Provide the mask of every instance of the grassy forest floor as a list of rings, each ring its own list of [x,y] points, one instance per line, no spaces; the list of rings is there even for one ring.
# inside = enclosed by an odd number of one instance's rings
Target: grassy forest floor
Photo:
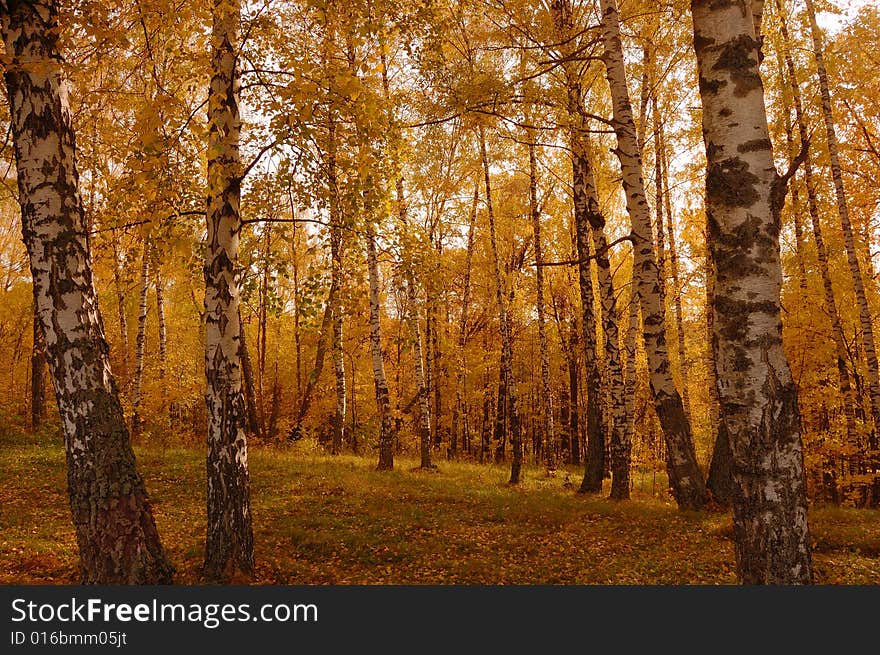
[[[580,476],[574,469],[549,479],[539,468],[526,468],[526,482],[516,489],[507,485],[507,467],[440,461],[438,472],[417,471],[413,460],[398,459],[393,473],[377,473],[373,459],[351,456],[329,457],[301,444],[289,449],[253,448],[250,457],[257,568],[255,583],[270,584],[497,584],[628,584],[735,583],[730,514],[680,513],[669,499],[651,497],[651,480],[636,484],[633,502],[621,503],[574,493]],[[0,428],[0,584],[69,584],[77,582],[76,545],[67,503],[64,455],[60,438],[5,433]],[[163,541],[177,570],[177,583],[198,584],[204,539],[204,453],[198,448],[166,448],[136,445],[140,470],[145,476]],[[880,584],[880,510],[813,508],[811,518],[817,583]]]

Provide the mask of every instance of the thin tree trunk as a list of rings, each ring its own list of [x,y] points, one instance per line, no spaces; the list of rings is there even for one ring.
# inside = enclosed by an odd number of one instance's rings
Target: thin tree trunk
[[[634,278],[631,282],[631,290],[628,308],[628,326],[625,338],[625,346],[627,357],[625,371],[625,388],[624,405],[626,413],[626,422],[628,437],[631,443],[635,433],[635,401],[637,380],[636,379],[636,343],[639,330],[639,308],[638,297],[635,291],[635,281]]]
[[[615,0],[601,0],[604,55],[608,82],[611,90],[617,146],[616,153],[620,161],[628,213],[631,218],[635,249],[634,264],[636,287],[643,316],[644,335],[650,370],[650,387],[667,446],[667,472],[674,497],[681,509],[700,509],[706,502],[705,482],[697,461],[689,421],[671,375],[665,339],[665,314],[660,293],[660,274],[651,243],[651,221],[642,179],[641,158],[627,88],[617,8]]]
[[[123,389],[126,389],[129,382],[130,366],[130,359],[127,317],[125,298],[125,294],[121,280],[122,268],[119,257],[115,234],[111,237],[114,271],[114,287],[116,295],[119,326],[120,330],[123,369],[122,371]]]
[[[441,385],[442,373],[442,352],[440,346],[440,324],[438,318],[438,311],[436,293],[433,289],[429,289],[427,311],[431,318],[430,322],[432,327],[430,334],[431,342],[430,354],[433,360],[433,364],[431,368],[433,372],[433,377],[431,389],[433,398],[433,409],[431,413],[433,446],[437,449],[441,447],[442,437],[441,421],[442,413],[442,389]]]
[[[207,247],[205,269],[206,350],[205,369],[207,384],[206,402],[208,414],[207,499],[207,529],[204,573],[210,579],[228,579],[238,571],[247,575],[253,573],[254,561],[253,536],[247,451],[245,399],[242,389],[241,343],[243,337],[239,315],[239,278],[237,268],[241,219],[239,214],[242,167],[239,153],[240,121],[238,102],[239,83],[236,63],[240,44],[240,0],[214,0],[211,45],[211,76],[208,107],[207,218]]]
[[[164,293],[164,284],[161,275],[160,265],[157,248],[154,241],[153,246],[153,260],[152,264],[156,296],[157,322],[159,342],[159,379],[164,380],[166,375],[167,357],[167,330],[165,314]]]
[[[133,409],[132,418],[132,436],[140,435],[143,425],[143,420],[140,414],[143,397],[143,384],[145,361],[146,327],[148,304],[149,276],[149,258],[150,242],[149,237],[145,237],[143,247],[139,299],[138,327],[136,339],[136,353],[134,386],[132,402]]]
[[[750,5],[714,3],[710,0],[692,0],[695,45],[703,106],[702,123],[707,157],[706,200],[709,254],[717,276],[714,303],[718,382],[721,411],[733,457],[734,497],[734,532],[739,578],[746,584],[787,584],[812,582],[812,569],[797,391],[783,350],[779,297],[782,281],[779,240],[780,218],[788,182],[775,171],[759,68],[759,44]]]
[[[628,427],[624,382],[620,355],[618,317],[616,294],[610,262],[610,254],[604,228],[605,222],[597,203],[596,210],[589,213],[595,246],[600,296],[602,304],[602,313],[607,375],[611,407],[611,424],[609,434],[612,480],[610,498],[617,500],[625,500],[630,498],[629,474],[632,445],[632,433]]]
[[[344,316],[345,310],[342,297],[342,289],[344,273],[343,261],[343,227],[341,223],[342,216],[339,207],[339,197],[337,175],[337,128],[331,111],[331,117],[328,127],[327,178],[328,182],[330,229],[331,263],[331,283],[328,300],[332,315],[332,342],[331,355],[334,371],[336,399],[333,423],[332,454],[340,453],[345,442],[345,424],[347,396],[343,345],[344,331]]]
[[[662,152],[660,148],[660,119],[656,96],[652,93],[652,121],[654,145],[655,209],[656,219],[654,227],[656,234],[656,255],[660,301],[665,317],[666,313],[666,266],[667,262],[664,217],[663,187]]]
[[[372,191],[368,190],[365,194],[365,210],[368,222],[366,238],[369,287],[369,304],[370,346],[377,410],[379,421],[379,453],[378,470],[393,470],[394,445],[395,437],[390,408],[390,396],[385,371],[381,332],[381,309],[379,268],[371,204],[367,198]]]
[[[683,292],[679,276],[678,257],[669,183],[668,159],[665,138],[665,131],[661,120],[658,131],[659,140],[657,146],[661,162],[661,176],[667,228],[666,232],[669,255],[668,259],[672,286],[674,312],[675,316],[679,371],[681,383],[681,395],[683,407],[686,415],[690,421],[692,416],[690,406],[687,362],[682,298]]]
[[[781,0],[776,0],[776,8],[782,34],[782,45],[774,48],[777,62],[777,72],[781,86],[784,88],[787,83],[796,96],[800,96],[797,78],[793,73],[793,62],[790,56],[790,42],[788,37],[787,22]],[[793,177],[790,184],[791,205],[792,209],[791,214],[795,236],[796,259],[798,267],[798,286],[803,291],[807,290],[807,277],[802,218],[800,212],[800,199],[799,186]],[[784,90],[781,97],[784,108],[784,127],[789,160],[793,162],[798,153],[794,138],[791,110]],[[800,101],[793,98],[792,105]]]
[[[806,151],[803,164],[809,212],[824,291],[825,310],[830,322],[836,354],[836,364],[838,372],[838,384],[842,399],[847,432],[847,439],[850,444],[856,444],[858,439],[855,415],[855,401],[847,365],[848,356],[846,343],[838,310],[830,271],[828,255],[822,231],[819,206],[810,153]],[[777,6],[783,42],[782,53],[785,59],[789,85],[795,110],[795,118],[801,143],[805,144],[809,142],[808,128],[795,67],[791,56],[787,22],[781,2],[777,0]],[[796,157],[793,141],[789,148],[789,157],[792,162]],[[798,213],[799,207],[794,204],[794,214]]]
[[[246,425],[247,432],[253,436],[258,436],[261,434],[257,411],[257,401],[256,397],[252,363],[250,356],[250,350],[247,343],[247,337],[239,306],[238,316],[240,337],[240,355],[242,371],[243,392],[244,392],[246,411]]]
[[[432,463],[432,428],[429,393],[424,366],[424,349],[418,307],[418,297],[415,280],[413,253],[406,251],[402,254],[406,261],[403,262],[406,299],[405,321],[410,332],[411,344],[419,410],[418,423],[418,432],[420,448],[420,466],[424,469],[436,468]],[[398,173],[396,181],[399,226],[401,230],[406,230],[408,224],[404,192],[403,179]],[[405,244],[411,241],[404,237],[400,240]],[[386,84],[386,96],[387,94],[387,77],[382,76]],[[383,74],[385,69],[383,60]]]
[[[540,207],[537,198],[537,161],[535,144],[533,139],[528,143],[529,165],[529,196],[534,242],[536,277],[536,307],[541,368],[542,418],[542,436],[541,441],[546,469],[551,472],[556,470],[556,445],[550,368],[549,349],[545,322],[543,248],[542,244]]]
[[[576,466],[580,465],[581,461],[580,434],[580,405],[579,401],[580,395],[579,387],[580,375],[580,367],[575,350],[568,361],[569,393],[569,417],[568,428],[570,459],[571,463]],[[579,346],[577,332],[575,328],[571,338],[573,350]]]
[[[523,454],[516,383],[513,373],[513,356],[507,304],[504,295],[504,286],[501,274],[496,236],[495,219],[492,201],[490,175],[484,128],[479,126],[480,152],[483,168],[490,239],[493,261],[496,297],[502,345],[501,352],[501,379],[504,384],[511,439],[512,456],[510,484],[518,484],[520,480]]]
[[[323,370],[327,347],[332,338],[333,316],[333,304],[328,296],[317,341],[314,367],[307,378],[305,387],[302,393],[294,424],[288,435],[289,440],[298,440],[301,436],[301,429],[302,423],[310,408],[314,391]]]
[[[813,0],[806,0],[806,6],[809,19],[820,88],[822,113],[825,126],[838,212],[844,238],[844,243],[858,307],[867,367],[868,384],[872,415],[875,432],[880,433],[880,377],[878,377],[878,362],[873,331],[872,320],[852,226],[850,219],[838,151],[838,145],[832,109],[829,85],[824,62],[824,51],[821,32],[816,21]]]
[[[456,456],[459,439],[464,437],[465,431],[462,422],[466,421],[467,409],[464,399],[466,377],[465,350],[467,343],[468,316],[471,291],[471,276],[473,259],[474,239],[474,229],[479,199],[479,184],[475,185],[473,200],[469,217],[465,271],[458,339],[458,362],[456,376],[456,395],[452,421],[451,452],[452,458]]]
[[[587,447],[584,478],[579,489],[581,493],[601,493],[605,467],[605,439],[602,415],[601,377],[598,365],[596,334],[597,317],[590,264],[590,224],[591,220],[605,223],[601,216],[591,217],[592,213],[599,214],[593,175],[589,159],[590,153],[589,133],[586,128],[586,114],[583,104],[583,93],[578,72],[569,61],[574,29],[571,4],[569,0],[555,0],[550,7],[559,41],[567,44],[561,51],[566,61],[563,65],[566,81],[569,139],[572,161],[572,180],[575,242],[578,261],[579,284],[582,318],[580,338],[585,356],[587,401]],[[577,404],[577,397],[572,398],[572,409]],[[571,444],[574,449],[577,439]]]
[[[170,427],[170,417],[168,403],[168,390],[165,382],[167,367],[167,331],[164,298],[164,285],[161,275],[160,263],[157,246],[153,241],[152,248],[153,254],[152,265],[156,298],[157,323],[159,342],[159,380],[163,383],[160,390],[161,398],[161,417],[165,424],[166,429]]]
[[[159,584],[171,582],[174,570],[163,551],[144,484],[137,470],[112,370],[92,276],[90,245],[78,184],[74,131],[58,46],[58,8],[55,1],[31,2],[4,3],[0,16],[0,29],[5,47],[5,81],[7,85],[24,243],[28,252],[34,292],[34,302],[44,338],[65,440],[69,501],[79,549],[81,582],[95,584]]]
[[[418,402],[419,408],[418,429],[420,448],[420,466],[424,469],[434,468],[431,459],[432,444],[430,406],[423,362],[423,344],[417,307],[417,295],[413,281],[406,282],[407,290],[407,320],[411,334],[412,344],[412,351]]]

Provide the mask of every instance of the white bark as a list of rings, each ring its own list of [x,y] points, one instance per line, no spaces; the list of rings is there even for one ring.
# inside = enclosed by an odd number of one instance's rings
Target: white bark
[[[643,318],[644,336],[648,358],[650,387],[667,446],[667,470],[671,487],[680,508],[700,509],[706,502],[705,482],[696,459],[690,425],[671,374],[665,335],[665,311],[661,294],[661,274],[654,256],[651,234],[651,221],[642,174],[642,161],[629,98],[620,33],[619,18],[615,0],[601,0],[604,52],[603,56],[612,97],[614,125],[617,138],[617,155],[620,162],[627,207],[631,220],[634,243],[634,279]]]
[[[802,447],[796,389],[783,348],[779,298],[782,281],[779,239],[781,213],[787,181],[775,171],[758,62],[759,50],[752,13],[743,3],[716,3],[711,0],[693,0],[694,41],[703,109],[703,132],[707,155],[706,200],[709,251],[716,275],[714,306],[718,383],[721,411],[733,457],[734,532],[739,576],[744,583],[787,584],[811,582],[812,574]]]

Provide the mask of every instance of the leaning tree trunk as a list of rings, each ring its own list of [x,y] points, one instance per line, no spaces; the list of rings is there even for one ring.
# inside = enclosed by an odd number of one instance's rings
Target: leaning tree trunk
[[[45,344],[37,308],[35,306],[32,319],[33,327],[33,334],[31,364],[31,431],[38,431],[46,416],[46,391],[45,387],[46,355]]]
[[[207,247],[205,267],[206,350],[205,354],[206,400],[208,415],[207,497],[207,521],[205,575],[212,579],[227,579],[237,571],[250,575],[254,566],[253,536],[247,451],[245,400],[242,390],[242,371],[240,353],[242,335],[239,317],[239,295],[238,252],[241,224],[239,211],[242,168],[239,152],[240,124],[238,101],[239,84],[236,64],[240,42],[240,4],[238,0],[214,0],[210,84],[208,109],[207,218]]]
[[[807,0],[806,4],[817,66],[823,118],[826,130],[826,136],[839,217],[843,231],[844,243],[856,298],[867,365],[868,384],[874,428],[880,434],[880,377],[878,377],[878,364],[870,309],[868,304],[864,281],[857,252],[855,239],[850,219],[839,157],[836,132],[832,110],[829,86],[824,61],[822,35],[816,21],[813,0]]]
[[[485,132],[482,124],[479,128],[479,142],[484,178],[490,241],[493,260],[496,296],[502,345],[501,352],[501,381],[504,385],[511,438],[512,458],[510,484],[518,484],[520,481],[523,453],[516,384],[513,372],[512,340],[507,305],[504,295],[503,282],[500,268],[496,234],[494,212],[492,200],[489,164],[485,140]],[[499,399],[499,410],[503,409]]]
[[[693,0],[691,6],[703,112],[702,123],[707,156],[706,197],[709,254],[717,277],[714,303],[718,382],[721,411],[733,456],[734,499],[734,532],[739,578],[746,584],[787,584],[812,582],[812,570],[797,392],[783,348],[779,298],[782,282],[779,236],[787,179],[779,175],[774,165],[759,67],[759,44],[750,5]]]
[[[857,440],[857,431],[855,415],[855,400],[847,365],[848,353],[832,282],[828,256],[821,225],[819,205],[810,152],[805,150],[803,163],[808,207],[823,285],[825,306],[825,311],[830,321],[835,349],[838,374],[838,384],[843,404],[848,443],[855,444]],[[782,51],[785,62],[799,136],[802,144],[809,144],[808,128],[795,67],[790,51],[790,42],[784,8],[778,0],[777,6],[783,43]],[[796,157],[793,142],[790,147],[789,157],[793,162]],[[800,210],[795,204],[795,215]]]
[[[90,245],[78,184],[74,130],[58,47],[59,27],[56,1],[0,2],[0,29],[5,47],[5,81],[7,85],[24,243],[28,251],[36,308],[45,341],[48,361],[65,439],[69,499],[79,550],[82,582],[104,584],[145,584],[170,583],[174,570],[163,551],[144,484],[138,473],[109,359],[109,353],[92,277]]]
[[[706,502],[705,482],[697,461],[689,422],[671,374],[665,338],[665,314],[660,292],[660,273],[654,254],[651,236],[651,220],[644,188],[641,157],[627,87],[616,0],[601,0],[604,56],[608,82],[611,90],[615,131],[617,136],[617,155],[621,165],[627,208],[631,219],[634,242],[634,265],[636,288],[643,317],[644,335],[650,370],[650,386],[667,447],[667,470],[673,494],[681,509],[700,509]]]
[[[537,198],[537,160],[535,143],[532,139],[528,144],[529,164],[529,199],[534,241],[536,280],[536,307],[541,368],[542,418],[543,445],[545,466],[548,471],[554,471],[556,467],[556,444],[550,372],[549,348],[547,339],[544,297],[544,275],[540,209]]]

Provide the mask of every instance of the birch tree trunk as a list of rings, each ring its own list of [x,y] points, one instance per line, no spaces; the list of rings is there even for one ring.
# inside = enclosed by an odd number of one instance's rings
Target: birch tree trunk
[[[631,219],[634,242],[634,265],[636,288],[643,316],[644,336],[650,371],[650,387],[667,446],[667,471],[672,492],[681,509],[700,509],[706,502],[705,482],[697,461],[689,422],[671,374],[665,336],[665,314],[660,291],[660,272],[654,256],[651,235],[651,221],[642,178],[641,157],[627,87],[616,0],[601,0],[604,56],[608,82],[611,90],[617,146],[616,153],[620,161],[628,213]]]
[[[663,195],[667,227],[666,232],[669,254],[669,270],[672,282],[673,304],[676,326],[676,331],[679,371],[681,383],[681,395],[684,411],[690,422],[691,417],[686,350],[682,297],[683,291],[679,276],[678,257],[669,181],[668,160],[664,128],[662,121],[659,123],[657,147],[661,163],[661,178],[663,189]]]
[[[382,351],[380,282],[378,258],[371,203],[368,198],[372,191],[368,189],[365,193],[365,211],[367,218],[366,240],[369,288],[370,348],[379,425],[379,453],[378,470],[393,470],[394,445],[395,437],[390,408],[390,397],[384,365],[384,356]],[[368,178],[367,185],[371,184]]]
[[[799,186],[793,177],[789,188],[792,209],[790,213],[794,227],[795,239],[796,259],[798,267],[798,286],[804,293],[807,289],[807,276],[805,256],[803,223],[800,213],[801,204],[800,199]],[[785,10],[780,0],[776,0],[776,13],[780,22],[780,29],[783,34],[782,43],[774,48],[776,54],[777,74],[782,88],[788,83],[790,89],[794,88],[799,96],[799,88],[796,76],[791,74],[792,69],[788,69],[785,54],[790,52],[790,42],[788,37],[787,20],[784,14]],[[794,128],[792,123],[791,110],[786,94],[782,92],[781,99],[784,109],[784,129],[789,160],[794,161],[798,154],[797,148],[794,137]],[[787,59],[793,63],[789,54]]]
[[[331,283],[328,300],[332,318],[332,340],[331,355],[334,371],[336,399],[333,423],[332,454],[340,453],[345,442],[345,420],[347,409],[347,394],[343,345],[344,333],[344,317],[345,309],[342,296],[344,274],[343,259],[343,232],[342,217],[339,207],[339,198],[337,172],[337,128],[331,109],[331,114],[328,127],[328,147],[327,160],[329,203],[331,262]]]
[[[240,355],[242,371],[242,380],[246,411],[246,429],[249,434],[256,436],[260,435],[260,426],[258,418],[253,368],[248,345],[246,332],[239,307],[238,315],[240,339]]]
[[[625,386],[624,405],[626,416],[627,439],[631,444],[635,431],[635,401],[637,380],[636,375],[636,343],[639,330],[639,308],[638,297],[635,291],[635,282],[634,278],[631,282],[631,290],[628,308],[628,325],[625,337],[625,348],[627,356],[625,371]]]
[[[206,351],[205,355],[206,399],[208,415],[207,498],[207,521],[205,575],[210,579],[228,579],[238,571],[247,575],[253,573],[254,557],[246,431],[246,409],[242,390],[241,341],[243,337],[239,317],[239,284],[238,255],[241,221],[239,210],[242,169],[239,152],[240,127],[237,60],[240,43],[240,0],[213,0],[211,47],[211,76],[208,107],[207,218],[207,247],[205,269]]]
[[[706,197],[709,254],[717,276],[714,303],[718,382],[721,411],[733,457],[735,543],[739,578],[745,584],[788,584],[812,582],[812,570],[797,392],[783,349],[779,297],[782,281],[779,240],[780,220],[787,180],[779,175],[774,166],[759,68],[759,48],[751,5],[741,2],[722,4],[706,0],[692,0],[695,48],[703,110],[702,124],[707,156]]]
[[[544,281],[543,250],[541,230],[541,214],[537,196],[537,160],[535,143],[533,138],[528,144],[529,164],[529,199],[534,241],[536,280],[536,307],[541,367],[542,417],[542,443],[545,467],[549,471],[556,471],[556,445],[550,369],[549,349],[546,328],[544,293]]]
[[[487,212],[493,261],[496,296],[502,345],[501,350],[501,382],[504,386],[511,439],[512,456],[510,484],[518,484],[520,480],[523,454],[516,384],[512,368],[512,348],[509,318],[499,260],[496,235],[494,210],[492,203],[491,185],[488,158],[485,139],[485,131],[482,125],[479,127],[480,151],[484,176]],[[499,398],[499,410],[503,409],[502,402]]]
[[[474,239],[474,229],[479,199],[479,184],[475,185],[473,200],[469,217],[466,255],[465,274],[463,285],[461,311],[459,323],[456,382],[456,394],[452,420],[451,455],[455,459],[459,440],[464,440],[467,409],[464,399],[464,394],[466,379],[465,349],[467,345],[468,316],[471,291],[471,276],[473,259]]]
[[[125,293],[123,287],[121,277],[122,273],[121,269],[122,267],[119,257],[118,248],[115,234],[111,240],[114,270],[114,288],[116,293],[118,317],[120,332],[123,370],[122,371],[122,386],[124,390],[130,381],[129,377],[130,367],[129,337],[128,332],[127,315],[125,303]]]
[[[571,3],[567,0],[554,0],[551,7],[558,40],[566,45],[561,48],[566,85],[569,138],[572,161],[572,186],[578,275],[582,317],[580,339],[585,357],[587,401],[586,410],[587,451],[585,455],[585,472],[579,493],[601,493],[605,467],[605,436],[603,428],[601,378],[598,363],[596,336],[597,317],[590,264],[590,219],[604,223],[604,219],[591,217],[592,212],[599,213],[594,180],[589,158],[590,148],[580,77],[570,62],[574,29]],[[572,411],[577,407],[577,397],[571,399]],[[572,443],[572,449],[576,444],[578,437]]]
[[[823,236],[818,199],[810,154],[808,149],[804,156],[803,166],[807,197],[807,202],[823,285],[825,307],[831,326],[832,336],[835,346],[838,384],[842,399],[848,440],[851,445],[857,443],[857,432],[855,416],[855,400],[847,365],[848,352],[835,297],[829,265],[828,255]],[[781,50],[785,61],[789,86],[791,91],[799,137],[802,144],[809,143],[809,134],[799,84],[790,50],[790,42],[784,8],[779,0],[777,0],[777,7],[783,44]],[[791,161],[796,157],[793,142],[789,154]],[[795,215],[799,208],[795,205]]]
[[[825,129],[839,218],[843,232],[845,248],[857,302],[867,365],[868,386],[875,432],[880,433],[880,377],[878,377],[878,361],[874,337],[871,313],[868,304],[864,281],[858,256],[856,243],[850,219],[838,151],[838,145],[826,68],[824,62],[824,51],[822,35],[816,20],[813,0],[806,0],[806,6],[809,19],[820,88],[822,113]]]
[[[407,319],[412,341],[412,352],[419,409],[418,429],[420,448],[420,466],[424,469],[435,468],[431,460],[432,445],[430,406],[423,359],[423,342],[418,313],[416,287],[411,279],[407,283]]]
[[[148,308],[149,274],[149,254],[150,242],[147,235],[144,240],[140,281],[138,322],[136,341],[135,375],[132,402],[133,411],[132,418],[132,436],[140,435],[143,425],[143,420],[140,414],[143,397],[143,384],[145,361],[146,327]]]
[[[171,582],[174,570],[163,551],[144,484],[137,470],[112,370],[92,276],[90,245],[79,191],[74,130],[58,47],[59,31],[57,2],[49,1],[0,2],[0,29],[5,47],[5,80],[8,92],[24,244],[28,252],[36,310],[42,330],[65,440],[69,501],[79,549],[81,580],[88,584],[159,584]]]
[[[160,263],[158,255],[158,250],[154,241],[153,246],[153,260],[152,264],[153,272],[153,279],[156,295],[157,324],[159,341],[159,376],[160,380],[165,380],[167,361],[167,328],[165,314],[164,291],[164,284],[161,276]]]
[[[611,404],[610,449],[612,480],[610,498],[617,500],[625,500],[630,498],[630,486],[629,477],[632,443],[632,432],[628,426],[625,395],[626,391],[624,384],[620,353],[617,304],[615,288],[611,269],[609,248],[605,233],[605,220],[596,203],[588,215],[593,233],[601,301],[605,351]]]

